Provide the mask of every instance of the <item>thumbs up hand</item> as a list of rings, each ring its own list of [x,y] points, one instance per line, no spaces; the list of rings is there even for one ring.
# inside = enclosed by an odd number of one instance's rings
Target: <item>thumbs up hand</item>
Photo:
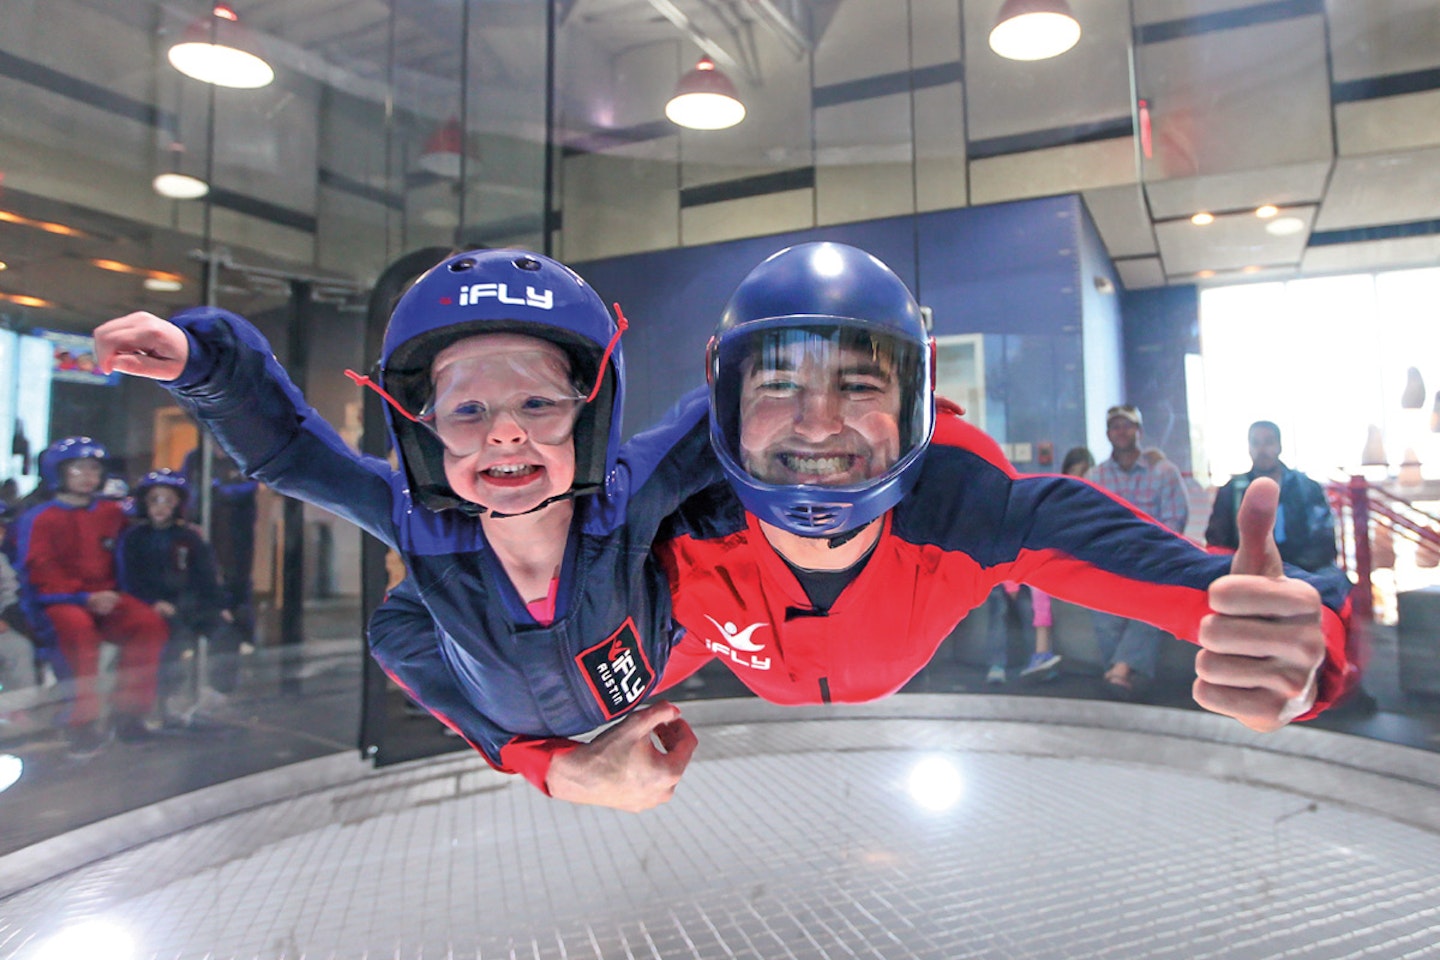
[[[1214,581],[1208,589],[1211,613],[1201,621],[1193,697],[1202,708],[1235,718],[1249,728],[1263,733],[1278,729],[1309,710],[1315,701],[1317,674],[1326,654],[1321,622],[1321,601],[1318,592],[1306,582],[1287,578],[1272,535],[1280,490],[1275,481],[1260,477],[1249,486],[1237,515],[1239,543],[1229,574]]]

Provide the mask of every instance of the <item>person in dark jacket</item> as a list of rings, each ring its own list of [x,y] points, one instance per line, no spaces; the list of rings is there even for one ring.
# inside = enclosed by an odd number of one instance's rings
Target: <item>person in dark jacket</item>
[[[146,603],[170,625],[170,638],[161,656],[160,701],[167,726],[186,727],[198,725],[194,704],[184,707],[186,674],[184,654],[196,650],[199,637],[207,638],[207,683],[222,696],[232,694],[237,684],[239,634],[233,623],[233,614],[223,601],[213,552],[198,530],[183,520],[189,487],[183,476],[164,468],[145,475],[135,490],[135,500],[144,518],[122,534],[117,549],[119,579],[123,589]],[[212,702],[218,698],[202,696],[201,702]]]
[[[1235,550],[1239,543],[1236,517],[1239,505],[1251,483],[1259,477],[1270,477],[1281,487],[1275,521],[1274,537],[1283,562],[1314,572],[1334,565],[1336,554],[1335,520],[1323,487],[1304,473],[1287,467],[1279,458],[1282,449],[1280,428],[1272,421],[1262,420],[1250,425],[1248,437],[1252,467],[1249,472],[1235,476],[1218,490],[1206,533],[1208,546]]]

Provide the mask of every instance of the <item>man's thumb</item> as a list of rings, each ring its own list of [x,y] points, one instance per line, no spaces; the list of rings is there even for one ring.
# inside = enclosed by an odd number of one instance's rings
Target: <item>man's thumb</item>
[[[1270,478],[1258,478],[1249,485],[1237,515],[1239,547],[1232,561],[1231,573],[1263,576],[1279,578],[1284,576],[1283,563],[1273,537],[1273,532],[1279,497],[1279,486]]]

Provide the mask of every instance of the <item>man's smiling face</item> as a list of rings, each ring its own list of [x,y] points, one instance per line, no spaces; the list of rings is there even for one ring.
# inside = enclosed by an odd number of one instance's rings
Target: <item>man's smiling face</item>
[[[856,347],[838,345],[819,337],[780,343],[747,360],[742,371],[740,406],[740,450],[743,467],[758,480],[776,485],[803,484],[838,486],[854,484],[883,475],[899,458],[901,392],[890,357]]]

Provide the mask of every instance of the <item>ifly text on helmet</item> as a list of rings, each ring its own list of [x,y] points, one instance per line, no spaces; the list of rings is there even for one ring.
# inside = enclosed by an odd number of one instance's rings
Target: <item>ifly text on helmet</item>
[[[509,297],[508,292],[508,285],[504,283],[479,283],[460,287],[458,305],[465,306],[476,304],[483,298],[496,298],[501,303],[528,306],[546,310],[553,309],[553,292],[549,290],[536,291],[533,287],[527,286],[525,297]]]

